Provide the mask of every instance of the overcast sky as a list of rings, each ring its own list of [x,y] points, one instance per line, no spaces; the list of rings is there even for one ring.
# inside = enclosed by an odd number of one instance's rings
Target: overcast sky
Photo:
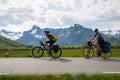
[[[75,24],[79,24],[85,26],[85,27],[95,29],[93,28],[98,28],[102,30],[117,29],[119,29],[120,31],[120,0],[0,0],[0,29],[4,29],[12,31],[22,31],[30,29],[33,25],[37,25],[43,28],[49,27],[50,28],[63,28],[71,26]]]

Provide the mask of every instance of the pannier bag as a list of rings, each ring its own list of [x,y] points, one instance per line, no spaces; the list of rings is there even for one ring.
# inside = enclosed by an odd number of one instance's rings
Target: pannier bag
[[[59,49],[59,45],[53,45],[53,49],[55,53],[57,53]]]
[[[103,51],[106,53],[109,53],[110,51],[110,43],[109,42],[105,42]]]

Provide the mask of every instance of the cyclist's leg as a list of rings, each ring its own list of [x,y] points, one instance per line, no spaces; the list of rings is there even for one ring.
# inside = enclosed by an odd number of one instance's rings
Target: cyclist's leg
[[[47,41],[45,42],[46,44],[45,45],[47,50],[51,49],[49,47],[49,43],[50,45],[51,41]]]
[[[101,56],[101,51],[100,44],[102,44],[98,41],[96,44],[97,54],[98,57]]]
[[[102,40],[99,42],[100,44],[99,43],[101,50],[104,48],[104,40]]]
[[[49,47],[48,53],[51,54],[51,50],[52,46],[55,42],[56,41],[50,40],[49,43],[50,43],[48,47]]]
[[[101,56],[101,53],[104,46],[104,41],[102,40],[98,40],[98,48],[97,52],[98,56]]]
[[[51,40],[50,43],[49,48],[50,50],[52,46],[56,41]]]

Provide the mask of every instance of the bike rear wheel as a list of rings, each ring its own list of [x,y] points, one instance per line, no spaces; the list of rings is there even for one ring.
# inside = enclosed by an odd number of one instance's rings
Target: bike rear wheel
[[[53,49],[53,47],[50,52],[50,54],[53,58],[57,58],[61,57],[62,53],[62,49],[60,47],[56,53]]]
[[[104,59],[109,59],[112,55],[112,51],[110,50],[111,51],[107,53],[103,52],[102,51],[101,57]]]
[[[89,58],[93,57],[94,53],[93,47],[85,46],[83,48],[82,54],[85,59],[91,59]]]
[[[33,48],[32,51],[32,55],[37,58],[42,57],[44,52],[44,50],[39,46],[37,46]]]

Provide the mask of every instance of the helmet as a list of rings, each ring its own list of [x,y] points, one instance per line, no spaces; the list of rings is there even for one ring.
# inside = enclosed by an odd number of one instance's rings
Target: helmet
[[[96,32],[100,30],[96,29],[94,31]]]
[[[44,31],[45,33],[49,33],[49,31]]]

